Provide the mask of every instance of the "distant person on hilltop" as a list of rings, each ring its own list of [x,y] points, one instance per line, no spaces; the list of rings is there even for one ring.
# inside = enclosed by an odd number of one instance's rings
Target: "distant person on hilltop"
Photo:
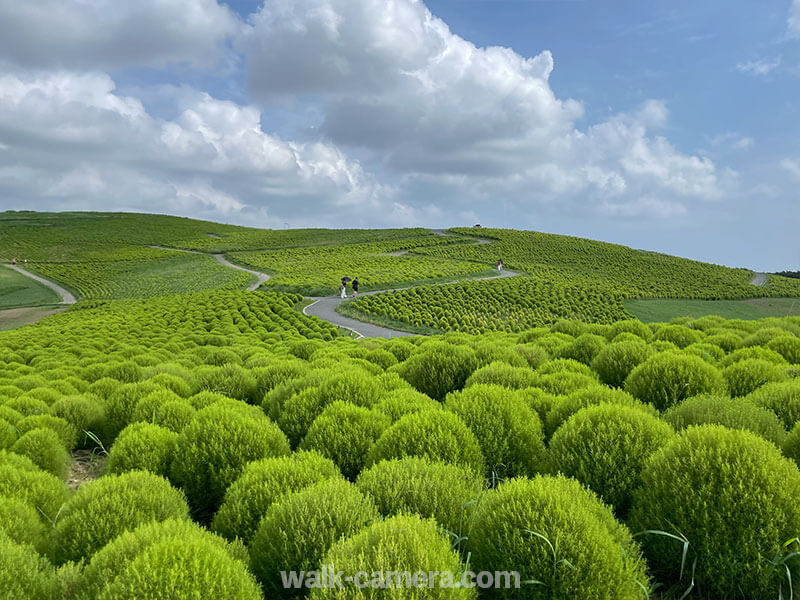
[[[12,258],[12,265],[16,265],[16,259],[14,258]]]
[[[355,277],[352,282],[353,294],[354,299],[357,296],[359,288],[359,282],[357,277]]]
[[[498,259],[497,264],[497,268],[498,272],[502,272],[503,268],[503,263],[502,259]]]

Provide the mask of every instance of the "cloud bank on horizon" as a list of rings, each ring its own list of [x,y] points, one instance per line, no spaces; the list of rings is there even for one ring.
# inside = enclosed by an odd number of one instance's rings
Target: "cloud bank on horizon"
[[[550,82],[558,59],[546,49],[527,57],[504,45],[480,47],[455,33],[420,0],[268,0],[245,15],[213,0],[96,0],[39,0],[27,3],[0,0],[0,209],[90,209],[164,212],[258,226],[379,226],[485,224],[530,228],[549,219],[557,228],[574,221],[583,233],[599,227],[596,238],[612,238],[622,222],[641,227],[685,223],[722,210],[747,187],[778,197],[795,189],[757,180],[741,166],[728,164],[726,151],[749,152],[759,141],[734,131],[703,131],[712,149],[691,148],[670,139],[674,121],[668,101],[654,96],[598,119],[588,119],[584,100],[557,95]],[[731,70],[765,76],[787,61],[758,57],[731,61]],[[793,180],[800,151],[776,159],[775,172]],[[793,1],[786,24],[787,39],[800,35],[800,0]]]

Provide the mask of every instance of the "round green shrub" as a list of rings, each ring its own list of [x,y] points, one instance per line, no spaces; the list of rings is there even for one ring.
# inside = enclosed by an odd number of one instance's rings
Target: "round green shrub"
[[[86,447],[95,443],[83,432],[88,431],[102,438],[105,427],[105,413],[102,403],[96,398],[91,398],[81,395],[64,396],[50,406],[50,414],[63,419],[72,425],[77,433],[77,447]]]
[[[786,359],[781,355],[773,350],[764,347],[756,346],[737,349],[726,356],[719,364],[723,367],[728,367],[742,360],[755,359],[764,360],[779,365],[787,365]]]
[[[709,335],[704,339],[704,343],[708,344],[712,344],[720,348],[726,353],[731,353],[740,347],[742,339],[741,337],[733,333],[717,333],[719,334]]]
[[[25,416],[9,406],[0,403],[0,418],[12,425],[14,425]]]
[[[365,359],[380,366],[385,370],[398,363],[398,360],[396,356],[387,350],[378,348],[370,351],[366,354]]]
[[[642,403],[623,390],[598,385],[594,385],[578,391],[565,398],[559,400],[548,413],[544,422],[546,437],[551,437],[558,428],[570,417],[583,408],[604,404],[611,404],[636,408],[655,415],[659,414],[652,406]]]
[[[422,598],[429,600],[473,600],[477,598],[476,590],[463,587],[442,587],[442,583],[454,584],[459,581],[464,568],[457,554],[451,548],[450,541],[437,531],[436,523],[431,520],[422,520],[415,516],[401,515],[377,522],[353,536],[336,543],[325,556],[321,562],[344,572],[344,577],[352,578],[359,572],[404,573],[449,573],[456,580],[437,579],[422,589],[409,588],[410,583],[404,580],[388,579],[385,589],[369,588],[360,589],[354,586],[348,586],[342,589],[320,587],[311,590],[310,600],[376,600],[380,598],[407,600]]]
[[[315,419],[320,416],[326,407],[337,401],[346,402],[362,407],[371,408],[385,392],[381,388],[377,378],[353,370],[329,377],[318,386],[304,390],[288,399],[285,403],[278,423],[288,438],[293,449],[302,441]]]
[[[442,527],[457,534],[466,534],[465,528],[471,514],[473,503],[484,489],[484,479],[472,470],[454,465],[431,461],[421,457],[408,457],[401,459],[382,461],[359,474],[356,484],[361,491],[373,500],[383,516],[391,516],[399,514],[417,514],[424,518],[433,518]]]
[[[251,372],[236,364],[226,364],[219,367],[202,367],[195,370],[193,374],[198,389],[222,394],[228,397],[256,404],[262,400],[258,395],[258,384]]]
[[[45,402],[49,406],[62,397],[63,394],[57,390],[50,387],[40,387],[38,388],[31,389],[25,394],[28,397]],[[72,389],[69,393],[76,393],[76,390]]]
[[[233,400],[222,394],[213,392],[203,391],[191,396],[187,399],[190,405],[198,411],[218,403]]]
[[[560,349],[557,354],[557,358],[571,359],[587,365],[590,365],[595,357],[607,344],[607,340],[602,336],[586,333],[576,338],[574,342]]]
[[[301,450],[316,451],[321,455],[332,460],[347,478],[354,479],[363,468],[367,454],[376,441],[391,424],[390,419],[378,411],[364,408],[345,402],[337,401],[330,405],[315,419],[300,446]]]
[[[305,361],[299,360],[281,360],[262,368],[255,369],[254,373],[257,383],[258,392],[263,400],[264,395],[279,385],[291,380],[298,379],[308,374],[311,368]]]
[[[162,387],[174,393],[183,398],[186,398],[190,396],[192,392],[192,388],[185,378],[166,372],[162,372],[146,379],[149,381]]]
[[[480,449],[480,445],[474,434],[458,416],[450,412],[438,410],[411,414],[403,417],[386,430],[373,446],[365,463],[369,466],[385,459],[402,458],[408,456],[426,457],[431,460],[465,466],[482,475],[485,471],[485,461]]]
[[[261,406],[263,410],[269,418],[276,422],[278,421],[283,410],[284,405],[287,400],[293,396],[305,390],[319,385],[328,378],[334,374],[332,370],[320,369],[312,371],[300,378],[288,380],[275,386],[275,387],[265,394]]]
[[[535,372],[529,368],[523,367],[514,367],[503,362],[493,362],[473,372],[466,382],[465,387],[481,384],[489,384],[502,386],[511,389],[523,389],[533,386],[537,383],[538,378]]]
[[[712,364],[716,364],[725,357],[725,351],[716,345],[703,342],[692,344],[684,349],[685,352],[693,354]]]
[[[33,430],[41,428],[45,429],[49,429],[56,433],[61,442],[67,450],[72,450],[75,446],[77,442],[77,433],[74,427],[64,419],[47,414],[42,414],[25,417],[18,422],[16,426],[21,435]]]
[[[0,531],[0,600],[58,600],[61,596],[61,587],[54,568],[46,559],[39,555],[32,546],[16,543]]]
[[[562,373],[573,373],[587,376],[596,379],[596,375],[589,366],[572,359],[560,358],[549,361],[538,368],[537,373],[541,375],[548,375]]]
[[[785,578],[785,573],[771,567],[768,560],[783,553],[783,544],[796,536],[800,528],[800,471],[770,443],[750,432],[733,430],[717,425],[705,425],[689,428],[653,456],[642,473],[643,486],[635,493],[631,522],[635,530],[654,530],[683,535],[689,542],[687,564],[696,564],[694,579],[704,595],[727,598],[760,598],[777,597],[780,581]],[[679,578],[683,543],[660,535],[648,535],[642,539],[650,566],[665,582],[677,582]]]
[[[4,403],[5,406],[16,411],[24,416],[28,416],[41,414],[45,414],[49,412],[49,405],[43,401],[27,395],[22,395],[14,398],[7,399]]]
[[[180,396],[169,390],[165,389],[161,389],[148,394],[137,401],[131,416],[130,422],[146,422],[153,423],[159,408],[164,404],[171,401],[182,401]]]
[[[123,533],[93,555],[78,583],[74,600],[115,600],[119,598],[146,600],[165,598],[190,598],[200,600],[214,600],[221,598],[236,600],[258,600],[262,597],[257,585],[246,569],[247,557],[245,549],[241,545],[228,543],[187,520],[169,520],[162,522],[152,522]]]
[[[658,341],[665,341],[670,342],[679,348],[684,348],[695,343],[701,342],[705,336],[702,332],[680,325],[666,325],[659,328],[653,336],[653,340]]]
[[[549,374],[542,376],[537,386],[549,394],[559,396],[568,395],[585,388],[594,386],[598,383],[596,377],[580,373],[565,370]]]
[[[104,403],[106,411],[106,436],[108,440],[112,440],[134,419],[134,412],[139,401],[151,393],[160,389],[150,382],[124,384],[118,387],[107,397]]]
[[[584,334],[587,328],[587,324],[577,320],[560,319],[550,327],[550,331],[552,332],[565,334],[571,337],[576,338],[581,335]]]
[[[630,333],[638,337],[647,342],[652,338],[653,334],[652,330],[645,324],[641,321],[637,319],[632,319],[614,322],[610,327],[608,338],[612,339],[622,333]]]
[[[725,368],[722,373],[727,382],[730,393],[733,397],[745,396],[765,384],[770,383],[784,381],[788,379],[785,369],[781,366],[762,359],[745,359]]]
[[[783,445],[783,454],[796,462],[799,468],[800,466],[800,421],[798,424],[794,427],[786,438]]]
[[[394,423],[405,415],[432,409],[435,410],[441,408],[441,404],[422,393],[410,388],[393,390],[384,395],[374,408],[389,417],[390,421]]]
[[[787,331],[779,327],[762,327],[744,339],[742,343],[743,347],[754,346],[765,346],[774,339],[786,335]]]
[[[532,411],[520,396],[501,386],[487,385],[475,385],[448,396],[445,405],[446,409],[457,415],[474,433],[486,462],[488,473],[495,477],[503,478],[534,474],[544,470],[545,454],[542,425],[537,414]]]
[[[542,347],[534,343],[520,343],[513,349],[519,354],[520,354],[527,363],[532,369],[536,369],[543,364],[551,359],[551,358],[547,351]]]
[[[772,411],[741,398],[734,399],[724,396],[702,395],[687,399],[666,411],[663,415],[664,420],[670,423],[676,430],[681,430],[693,425],[714,424],[723,425],[732,429],[741,429],[750,431],[772,442],[777,446],[781,446],[786,437],[786,431],[783,424]]]
[[[188,509],[185,498],[180,491],[172,487],[166,479],[148,472],[134,471],[118,475],[108,475],[83,485],[64,505],[55,524],[54,535],[55,559],[59,564],[89,557],[121,533],[144,523],[175,518],[188,518]]]
[[[543,425],[547,415],[552,408],[561,401],[560,397],[550,394],[539,388],[533,387],[517,391],[517,394],[537,415]]]
[[[36,508],[20,499],[6,496],[0,496],[0,536],[5,535],[15,543],[31,545],[40,553],[46,552],[49,540],[48,535],[49,530],[43,522]]]
[[[653,353],[648,346],[640,340],[636,341],[614,342],[601,349],[592,362],[591,367],[599,376],[601,381],[606,384],[620,388],[632,370],[647,359]]]
[[[196,413],[196,409],[187,401],[182,399],[167,402],[158,407],[153,416],[152,422],[168,429],[174,432],[179,433],[190,423]]]
[[[782,335],[771,339],[765,347],[778,353],[786,359],[789,363],[796,364],[800,364],[800,338],[790,335]]]
[[[249,463],[245,468],[241,476],[228,488],[221,506],[215,515],[211,527],[213,531],[230,540],[240,539],[248,544],[257,528],[259,521],[273,503],[287,493],[299,491],[317,482],[333,478],[342,478],[334,463],[314,452],[301,452],[286,456],[265,459]]]
[[[608,404],[602,404],[579,410],[557,429],[550,442],[549,447],[553,468],[566,476],[573,477],[594,491],[622,517],[630,510],[633,491],[638,487],[642,470],[648,458],[674,436],[674,432],[670,426],[653,415],[634,407]]]
[[[506,482],[486,494],[477,508],[468,543],[471,554],[471,568],[475,571],[519,571],[523,581],[532,580],[541,581],[544,585],[525,585],[513,592],[515,597],[526,599],[561,598],[591,598],[599,600],[640,600],[643,595],[641,586],[648,587],[644,564],[638,548],[627,529],[615,520],[611,511],[598,500],[596,496],[571,479],[539,476],[534,479],[517,479]]]
[[[147,423],[133,423],[124,429],[117,438],[111,448],[105,466],[107,473],[118,474],[137,470],[146,471],[165,477],[169,474],[169,468],[177,446],[178,434],[158,425]]]
[[[264,416],[260,418],[252,417],[223,405],[213,405],[198,412],[194,419],[181,433],[177,444],[175,456],[170,467],[170,479],[184,490],[194,511],[201,515],[214,511],[219,505],[228,486],[239,477],[247,463],[259,459],[289,454],[290,450],[285,436],[275,424]]]
[[[779,383],[769,383],[757,389],[744,399],[774,411],[787,429],[793,428],[796,423],[800,421],[800,380],[796,379]]]
[[[38,428],[29,431],[20,437],[9,449],[13,452],[25,456],[31,460],[39,468],[60,478],[65,478],[71,458],[58,435],[51,429]]]
[[[479,364],[475,352],[470,348],[463,346],[456,346],[444,342],[435,341],[427,343],[415,354],[396,367],[398,374],[416,389],[436,400],[442,401],[448,393],[462,389],[470,375],[475,371]]]
[[[131,361],[126,361],[124,362],[119,362],[108,365],[105,370],[104,376],[125,383],[134,383],[139,381],[142,376],[142,367]]]
[[[702,394],[710,394],[724,392],[726,388],[725,380],[719,370],[698,357],[693,355],[671,351],[654,355],[635,368],[626,379],[624,389],[641,401],[652,403],[660,410],[664,410],[680,402],[686,398]]]
[[[307,571],[316,569],[324,555],[333,544],[356,533],[378,518],[378,512],[373,503],[358,491],[354,485],[340,479],[327,479],[304,489],[284,496],[271,505],[260,522],[257,530],[248,547],[251,559],[251,569],[263,586],[267,596],[284,597],[296,595],[296,591],[284,589],[281,579],[281,571]]]
[[[45,523],[51,523],[56,516],[60,508],[69,496],[69,490],[63,481],[51,474],[40,470],[29,460],[24,457],[0,451],[0,496],[7,496],[19,499],[36,508]]]

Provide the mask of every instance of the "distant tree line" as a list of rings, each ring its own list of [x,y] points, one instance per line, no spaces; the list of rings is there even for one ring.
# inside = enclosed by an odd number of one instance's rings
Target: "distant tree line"
[[[774,273],[777,275],[794,278],[800,279],[800,271],[781,271]]]

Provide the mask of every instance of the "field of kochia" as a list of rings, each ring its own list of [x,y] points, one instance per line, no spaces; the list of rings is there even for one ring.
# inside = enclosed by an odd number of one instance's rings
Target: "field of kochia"
[[[569,319],[521,332],[360,340],[337,338],[335,327],[292,309],[300,296],[266,292],[214,291],[141,299],[85,302],[32,326],[0,334],[0,597],[11,599],[99,599],[419,598],[626,599],[661,598],[789,598],[800,579],[800,317],[736,322],[714,317],[649,325],[631,319],[595,325]],[[507,593],[472,588],[284,590],[279,572],[317,570],[323,564],[350,574],[360,571],[519,571],[524,585]],[[73,452],[88,449],[102,474],[76,487]]]

